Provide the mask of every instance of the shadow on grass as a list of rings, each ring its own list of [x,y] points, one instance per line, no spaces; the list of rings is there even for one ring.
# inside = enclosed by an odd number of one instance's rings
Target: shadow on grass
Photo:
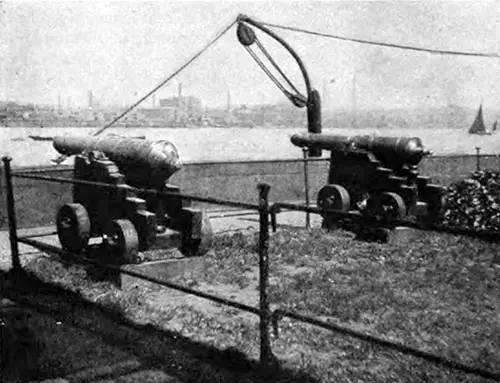
[[[81,295],[42,281],[33,275],[25,273],[15,275],[11,273],[0,272],[2,296],[13,301],[24,310],[29,312],[27,324],[43,346],[35,376],[40,380],[64,376],[72,382],[87,382],[121,378],[120,381],[191,382],[315,382],[316,380],[304,373],[289,371],[276,364],[272,370],[262,372],[258,363],[250,360],[243,354],[235,349],[220,350],[189,339],[171,331],[161,330],[151,325],[140,325],[133,323],[117,311],[87,301]]]

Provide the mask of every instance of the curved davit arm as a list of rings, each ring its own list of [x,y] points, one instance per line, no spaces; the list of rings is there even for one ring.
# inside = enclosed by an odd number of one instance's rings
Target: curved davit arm
[[[291,46],[279,36],[260,23],[244,15],[238,15],[238,23],[245,23],[254,26],[271,37],[279,43],[290,53],[297,63],[303,76],[307,94],[307,104],[308,132],[311,133],[321,133],[322,129],[321,116],[321,102],[319,92],[312,88],[309,75],[302,60]],[[251,29],[246,31],[245,36],[241,36],[241,31],[238,32],[238,37],[241,43],[245,45],[249,45],[253,43],[255,37]],[[309,155],[315,157],[321,156],[321,150],[310,148]]]

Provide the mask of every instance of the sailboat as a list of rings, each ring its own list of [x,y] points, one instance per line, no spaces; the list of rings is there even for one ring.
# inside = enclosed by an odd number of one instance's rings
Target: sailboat
[[[474,121],[468,132],[471,134],[486,135],[490,135],[491,133],[492,132],[487,132],[485,126],[483,118],[482,107],[482,103],[479,108],[478,112]]]
[[[495,121],[492,127],[491,131],[492,133],[496,132],[497,128],[497,121]]]

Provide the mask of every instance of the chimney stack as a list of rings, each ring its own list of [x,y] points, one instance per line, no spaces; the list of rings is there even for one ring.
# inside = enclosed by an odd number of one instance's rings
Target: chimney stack
[[[92,90],[89,90],[88,93],[88,107],[89,109],[93,109],[93,97]]]

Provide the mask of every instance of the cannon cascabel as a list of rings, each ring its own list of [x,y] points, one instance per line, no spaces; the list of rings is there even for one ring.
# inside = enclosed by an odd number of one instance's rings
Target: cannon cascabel
[[[83,136],[65,135],[54,137],[53,144],[54,148],[60,153],[64,155],[76,155],[96,151],[101,152],[107,157],[114,162],[124,171],[131,168],[137,170],[142,168],[146,172],[154,175],[165,180],[181,168],[181,164],[178,151],[175,145],[169,141],[165,140],[154,141],[137,138],[122,137],[115,135],[97,136]]]

